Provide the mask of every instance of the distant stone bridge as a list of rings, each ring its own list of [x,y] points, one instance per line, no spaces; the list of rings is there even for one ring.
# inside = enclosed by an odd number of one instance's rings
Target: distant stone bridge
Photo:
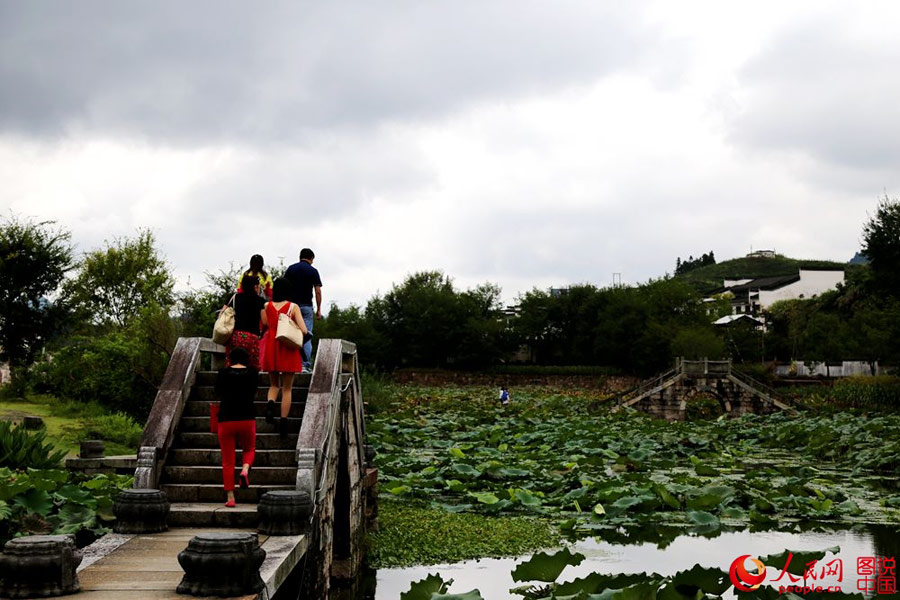
[[[625,407],[630,407],[670,421],[685,420],[688,404],[695,397],[703,396],[717,399],[723,414],[734,416],[750,413],[764,414],[782,410],[795,411],[800,405],[783,400],[774,390],[733,368],[731,361],[715,361],[705,360],[689,361],[678,358],[673,368],[645,381],[616,397],[616,410]]]

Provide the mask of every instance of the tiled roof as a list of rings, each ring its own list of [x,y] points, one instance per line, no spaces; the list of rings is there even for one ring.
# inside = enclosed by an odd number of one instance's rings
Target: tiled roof
[[[771,290],[778,289],[794,282],[799,281],[800,277],[799,274],[760,278],[756,279],[744,284],[727,288],[733,293],[750,291],[751,290]]]

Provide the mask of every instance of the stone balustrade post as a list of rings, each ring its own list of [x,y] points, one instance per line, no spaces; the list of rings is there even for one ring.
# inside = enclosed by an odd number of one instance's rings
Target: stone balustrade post
[[[132,534],[141,534],[162,532],[168,530],[167,519],[170,509],[170,505],[164,492],[154,489],[122,489],[119,493],[113,506],[113,512],[117,519],[114,528],[115,533]]]
[[[258,593],[265,585],[258,571],[266,556],[265,551],[259,548],[258,535],[246,532],[212,532],[200,534],[191,539],[187,548],[178,555],[178,562],[186,572],[176,591],[180,594],[188,594],[196,596],[238,596]]]
[[[259,529],[260,533],[271,535],[298,535],[303,533],[307,530],[314,507],[312,500],[307,491],[279,490],[263,493],[258,506],[258,511],[260,522]]]
[[[74,535],[39,535],[16,538],[6,543],[0,556],[0,597],[14,599],[58,596],[76,593],[81,589],[75,572],[83,557],[74,544]]]

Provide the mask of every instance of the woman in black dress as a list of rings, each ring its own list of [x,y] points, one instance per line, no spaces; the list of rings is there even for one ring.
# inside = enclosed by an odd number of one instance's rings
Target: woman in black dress
[[[231,355],[234,348],[244,348],[249,354],[250,362],[246,365],[258,370],[260,366],[260,324],[265,328],[265,301],[259,296],[259,279],[253,275],[246,275],[242,278],[240,289],[233,298],[235,317],[235,323],[232,335],[226,344],[226,366],[232,364]]]

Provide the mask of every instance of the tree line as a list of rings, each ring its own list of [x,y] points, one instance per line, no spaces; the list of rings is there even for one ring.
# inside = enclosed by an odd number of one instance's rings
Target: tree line
[[[765,333],[751,324],[717,329],[711,321],[730,312],[729,299],[705,301],[697,290],[681,278],[668,276],[636,286],[598,287],[584,283],[561,290],[531,290],[520,295],[514,307],[502,307],[500,287],[491,283],[460,290],[448,275],[439,271],[417,271],[362,306],[332,307],[316,329],[317,338],[341,337],[357,343],[364,366],[387,371],[405,367],[479,369],[520,361],[549,365],[587,365],[612,367],[628,374],[647,375],[669,367],[674,358],[728,358],[741,362],[855,359],[900,364],[900,202],[884,198],[863,228],[863,249],[871,263],[851,271],[844,285],[817,298],[776,303],[766,315],[769,325]],[[0,360],[10,361],[14,382],[4,393],[20,395],[29,387],[69,398],[97,402],[144,419],[178,336],[209,336],[218,309],[233,292],[240,266],[208,273],[205,285],[176,294],[173,277],[150,231],[143,230],[76,257],[67,231],[51,222],[33,222],[12,217],[0,223]]]

